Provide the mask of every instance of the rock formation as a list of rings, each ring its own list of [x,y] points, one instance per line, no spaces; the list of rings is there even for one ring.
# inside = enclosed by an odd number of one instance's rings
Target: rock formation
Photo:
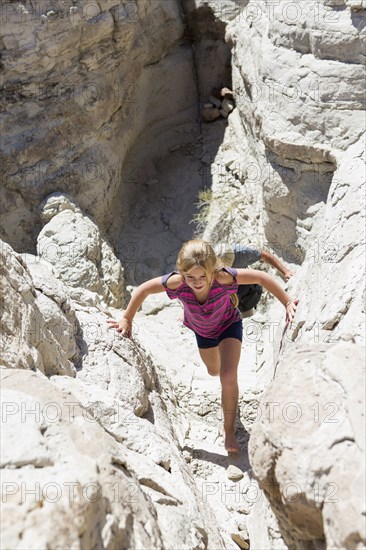
[[[20,368],[37,370],[48,376],[54,374],[75,375],[74,360],[78,357],[78,352],[75,339],[77,331],[77,323],[74,310],[66,287],[58,280],[52,277],[52,266],[38,260],[35,265],[35,270],[43,275],[39,278],[35,273],[35,284],[22,257],[14,253],[10,246],[1,241],[0,253],[1,287],[2,300],[1,305],[1,365],[10,368]]]
[[[280,361],[273,384],[264,394],[261,404],[262,415],[253,428],[249,444],[250,459],[254,474],[269,500],[279,521],[282,534],[289,548],[312,547],[317,544],[325,548],[362,548],[366,537],[364,514],[365,476],[363,465],[365,449],[364,430],[364,347],[350,342],[343,342],[336,344],[316,344],[312,346],[298,346],[292,350]]]
[[[90,214],[103,231],[112,223],[111,214],[114,210],[117,192],[121,186],[123,200],[121,218],[127,214],[130,197],[134,196],[134,180],[141,177],[138,164],[129,156],[135,145],[146,154],[149,149],[161,150],[183,142],[185,126],[191,128],[196,111],[196,89],[192,70],[191,51],[184,42],[184,28],[177,0],[158,2],[108,0],[104,2],[62,2],[51,8],[48,3],[16,2],[7,0],[1,7],[2,23],[1,36],[3,81],[1,126],[4,139],[2,145],[2,174],[1,201],[4,211],[1,220],[1,237],[18,251],[35,253],[35,242],[41,226],[38,208],[41,201],[53,191],[68,192],[76,199],[82,210]]]
[[[239,13],[225,12],[227,24],[226,37],[232,48],[232,86],[237,107],[230,117],[225,139],[214,160],[213,180],[214,202],[205,236],[209,239],[223,238],[228,230],[237,239],[268,247],[290,262],[302,262],[308,249],[313,246],[318,234],[318,222],[322,217],[332,178],[345,150],[359,139],[364,130],[364,77],[363,54],[365,46],[364,11],[360,3],[329,2],[307,3],[274,3],[262,1],[245,3]],[[219,10],[217,16],[223,12],[213,1],[212,10]],[[225,188],[225,200],[219,198]],[[235,216],[229,216],[234,207]]]
[[[248,2],[238,14],[227,13],[226,39],[232,44],[233,87],[237,107],[230,117],[225,139],[213,161],[212,198],[204,235],[206,239],[248,243],[274,251],[293,267],[297,275],[288,283],[288,291],[300,300],[295,325],[287,333],[280,324],[281,307],[277,302],[271,306],[264,297],[266,315],[251,322],[255,335],[261,322],[264,352],[257,355],[257,375],[254,387],[261,391],[270,384],[269,390],[257,402],[260,411],[266,401],[279,402],[282,391],[286,396],[285,404],[294,400],[301,407],[306,381],[297,370],[298,359],[293,359],[295,371],[289,374],[291,358],[301,353],[310,357],[315,343],[331,346],[340,340],[349,341],[350,355],[357,364],[351,375],[363,388],[362,358],[354,342],[364,344],[365,307],[364,302],[365,243],[363,230],[365,213],[364,190],[365,137],[363,92],[364,78],[365,10],[360,2],[351,3],[343,2],[293,3]],[[278,458],[287,453],[287,442],[276,435],[281,428],[268,417],[268,410],[265,418],[255,415],[250,458],[254,473],[263,489],[262,499],[254,504],[247,523],[252,548],[310,548],[333,547],[356,548],[365,544],[365,534],[360,524],[362,511],[360,492],[354,494],[357,512],[350,511],[349,525],[335,525],[329,517],[332,503],[319,515],[325,496],[323,486],[325,466],[311,472],[309,465],[313,444],[328,463],[338,462],[348,469],[347,458],[327,458],[327,449],[312,441],[307,452],[301,440],[292,446],[291,470]],[[337,484],[342,494],[337,506],[341,507],[352,498],[340,471],[335,469],[327,480]],[[298,499],[291,492],[299,481],[296,471],[299,455],[305,460],[304,471],[309,475],[299,483]],[[287,501],[279,487],[280,468],[290,486]],[[324,494],[315,502],[306,491],[322,484]],[[294,387],[299,388],[299,399],[287,392],[289,376],[294,376]],[[276,379],[283,367],[286,371],[286,390],[281,391]],[[300,434],[307,427],[300,423],[284,425]],[[272,457],[263,452],[267,445],[272,446]],[[362,411],[357,411],[357,423],[362,422]],[[293,508],[288,502],[294,497]]]
[[[70,287],[77,289],[76,293],[87,291],[97,294],[106,304],[116,307],[121,307],[124,303],[124,289],[123,270],[110,245],[101,235],[99,229],[94,222],[84,215],[73,200],[59,193],[54,193],[45,199],[41,205],[41,214],[44,225],[37,238],[37,250],[38,256],[52,264],[58,271],[63,282]]]
[[[2,485],[2,548],[44,548],[48,546],[87,548],[195,548],[220,547],[224,544],[212,511],[205,508],[193,478],[180,451],[184,439],[185,421],[177,410],[176,399],[163,371],[157,372],[150,358],[138,344],[124,340],[106,328],[106,317],[97,307],[72,301],[62,294],[63,285],[48,270],[48,282],[40,292],[45,293],[54,288],[54,300],[69,308],[78,321],[78,331],[75,337],[81,359],[77,371],[62,370],[64,359],[58,343],[53,336],[48,307],[37,308],[36,291],[28,269],[4,242],[2,248],[6,255],[3,265],[4,294],[13,302],[4,304],[7,315],[3,319],[1,347],[2,367],[2,444],[1,449]],[[24,317],[28,317],[22,328],[15,323]],[[31,330],[38,326],[40,331],[37,340]]]
[[[362,0],[324,0],[305,2],[179,0],[86,1],[60,2],[52,8],[46,3],[4,1],[1,10],[2,112],[0,257],[1,295],[0,343],[2,418],[2,548],[204,549],[300,550],[362,549],[366,543],[364,528],[364,413],[362,402],[364,382],[364,199],[365,128],[364,97],[365,6]],[[300,300],[294,324],[284,329],[282,306],[265,295],[254,317],[243,320],[244,342],[239,371],[240,399],[236,430],[244,453],[230,461],[223,452],[219,381],[206,375],[190,332],[179,323],[181,308],[163,295],[149,297],[134,320],[131,342],[106,329],[106,319],[119,315],[129,296],[127,287],[172,269],[181,243],[192,236],[194,216],[207,241],[250,244],[273,251],[296,272],[286,289]],[[224,86],[233,90],[233,101],[213,124],[201,124],[202,109],[215,104],[210,91]],[[203,210],[197,214],[196,203],[201,191]]]

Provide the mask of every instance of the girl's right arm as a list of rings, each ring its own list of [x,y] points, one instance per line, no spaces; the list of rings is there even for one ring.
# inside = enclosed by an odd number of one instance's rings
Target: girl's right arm
[[[124,336],[131,338],[132,334],[132,322],[135,315],[141,305],[148,295],[162,292],[166,290],[161,281],[162,277],[161,276],[148,280],[136,288],[133,292],[129,303],[120,321],[113,320],[106,320],[110,324],[109,328],[114,328]]]

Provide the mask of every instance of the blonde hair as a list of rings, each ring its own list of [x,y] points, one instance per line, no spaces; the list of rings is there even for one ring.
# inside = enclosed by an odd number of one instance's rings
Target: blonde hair
[[[216,255],[214,250],[210,243],[200,239],[194,239],[184,243],[179,251],[177,261],[177,266],[178,270],[182,276],[192,268],[198,266],[203,268],[210,284],[212,284],[214,276],[218,271],[224,267],[222,260]],[[237,307],[239,303],[237,294],[232,294],[230,297],[233,307]]]
[[[194,239],[184,243],[181,248],[178,254],[177,263],[178,270],[182,275],[187,272],[192,268],[198,266],[203,268],[206,273],[211,276],[220,269],[220,263],[210,243],[199,239]]]

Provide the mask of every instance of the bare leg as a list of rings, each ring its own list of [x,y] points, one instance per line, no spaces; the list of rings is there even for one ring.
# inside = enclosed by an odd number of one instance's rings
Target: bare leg
[[[236,440],[234,432],[234,424],[236,415],[239,392],[237,380],[237,370],[241,352],[241,343],[238,339],[232,338],[226,338],[219,343],[219,352],[221,361],[220,376],[222,388],[222,404],[224,420],[225,449],[229,452],[237,452],[240,448]]]
[[[205,349],[199,348],[199,351],[201,358],[206,366],[208,373],[212,376],[218,376],[220,373],[220,358],[219,349],[217,345],[216,347]]]

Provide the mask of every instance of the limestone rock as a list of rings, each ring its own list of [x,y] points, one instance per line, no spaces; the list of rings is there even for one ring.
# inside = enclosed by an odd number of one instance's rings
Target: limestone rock
[[[141,306],[140,311],[148,315],[156,315],[160,311],[167,307],[171,302],[166,293],[158,293],[160,294],[151,295],[145,300]],[[131,291],[136,287],[131,287]],[[126,288],[129,289],[129,287]]]
[[[227,476],[230,480],[235,481],[242,479],[244,476],[243,472],[239,468],[232,464],[228,467],[227,472]]]
[[[141,406],[137,406],[136,391],[135,386],[127,385],[123,387],[123,392],[119,390],[119,378],[111,378],[108,389],[102,384],[92,384],[83,372],[78,372],[76,379],[69,379],[58,377],[52,377],[52,382],[62,389],[71,391],[78,399],[90,416],[118,441],[137,453],[143,454],[163,468],[170,470],[172,459],[172,451],[166,446],[166,423],[162,424],[164,429],[159,429],[160,420],[158,417],[153,425],[148,419],[142,416],[142,411],[146,413]],[[164,415],[164,407],[158,394],[145,392],[149,409],[154,402],[155,407],[163,409],[160,414]],[[172,428],[168,426],[171,438],[175,437]],[[106,362],[105,367],[106,372],[109,364]],[[121,368],[123,368],[121,358],[120,360]],[[157,410],[154,415],[158,416]],[[180,415],[176,414],[177,420]]]
[[[310,3],[273,6],[264,1],[249,1],[238,16],[227,20],[226,38],[232,46],[232,85],[236,107],[228,119],[225,141],[217,152],[213,164],[220,167],[234,152],[241,160],[241,190],[234,201],[227,196],[215,208],[215,196],[223,196],[223,186],[230,176],[230,172],[223,177],[216,169],[212,178],[213,200],[204,237],[210,241],[240,242],[245,234],[245,241],[271,250],[286,261],[298,264],[303,262],[306,254],[320,234],[319,229],[333,176],[342,159],[343,152],[358,140],[364,131],[363,120],[364,103],[361,98],[363,86],[364,17],[349,4],[342,2],[343,9],[319,2],[314,13]],[[220,17],[218,7],[212,2],[212,10]]]
[[[3,468],[2,473],[3,494],[2,503],[2,548],[44,548],[48,546],[67,548],[91,547],[110,548],[146,547],[152,544],[157,548],[163,548],[161,533],[151,509],[150,501],[145,496],[135,476],[127,464],[127,453],[95,422],[91,422],[81,405],[70,392],[63,392],[44,377],[30,371],[1,369],[3,410],[6,414],[6,420],[3,424],[6,441],[13,444],[12,453],[2,457]],[[14,408],[10,411],[9,402]]]
[[[86,383],[109,391],[110,396],[120,400],[130,407],[134,414],[141,416],[147,412],[149,404],[147,394],[147,389],[154,387],[154,378],[151,363],[139,353],[139,344],[136,334],[138,327],[134,322],[133,336],[136,340],[129,340],[124,338],[113,329],[108,328],[106,317],[97,311],[83,308],[77,311],[77,316],[80,327],[80,335],[78,343],[82,357],[82,368],[78,373],[78,378]]]
[[[21,258],[26,265],[30,272],[37,296],[37,304],[42,314],[48,329],[52,334],[70,361],[77,362],[79,351],[76,342],[78,327],[74,306],[72,302],[69,290],[61,281],[59,273],[54,269],[52,265],[38,257],[30,254],[22,254]]]
[[[350,549],[366,543],[363,499],[365,484],[363,461],[365,445],[363,400],[365,351],[363,346],[345,342],[332,345],[320,344],[295,348],[282,359],[278,367],[275,380],[265,393],[262,401],[263,415],[253,427],[249,445],[250,459],[254,474],[269,499],[279,521],[281,532],[287,544],[298,547],[306,541],[325,539],[328,548],[336,547]]]
[[[301,343],[322,342],[335,342],[351,334],[356,342],[364,343],[365,308],[364,304],[363,275],[365,267],[365,241],[363,233],[365,222],[364,169],[365,157],[364,136],[345,152],[330,187],[328,200],[319,227],[319,236],[308,250],[303,265],[298,270],[297,276],[289,283],[289,294],[298,296],[300,300],[297,323],[283,347],[284,350],[291,340]]]
[[[288,550],[288,547],[283,540],[276,516],[265,493],[258,487],[257,495],[249,514],[245,516],[248,530],[248,537],[253,547],[263,549],[271,548],[278,550]]]
[[[248,540],[244,539],[244,537],[239,533],[234,533],[232,534],[231,535],[232,539],[238,544],[238,546],[244,550],[250,549],[249,548]]]
[[[146,548],[153,544],[154,548],[187,548],[223,547],[223,542],[212,513],[200,500],[200,495],[183,458],[178,451],[175,422],[179,422],[166,393],[166,382],[162,378],[161,395],[152,388],[149,392],[150,411],[144,419],[136,417],[120,395],[114,398],[119,382],[111,378],[107,390],[102,390],[84,381],[79,372],[77,379],[55,376],[49,379],[28,371],[2,369],[2,408],[5,424],[2,435],[8,445],[2,449],[1,463],[3,467],[2,530],[2,546],[14,548],[27,547],[38,548],[56,544],[65,547],[90,546],[128,548]],[[49,528],[42,530],[40,524],[46,512]]]
[[[143,0],[122,3],[117,0],[108,0],[102,3],[60,2],[54,10],[41,3],[19,3],[6,0],[3,5],[1,36],[3,46],[2,101],[5,109],[1,119],[2,134],[7,136],[2,143],[2,180],[0,201],[4,208],[0,226],[0,236],[18,251],[34,251],[40,224],[38,208],[44,196],[61,189],[73,195],[84,211],[88,211],[101,229],[106,230],[111,222],[111,212],[115,205],[116,193],[130,164],[127,155],[134,143],[143,136],[147,144],[152,140],[160,149],[181,141],[185,126],[193,127],[198,94],[192,77],[191,49],[182,43],[184,28],[179,6],[176,1],[147,3]],[[146,110],[141,108],[147,99],[164,95],[164,100]]]
[[[10,246],[5,243],[1,242],[0,250],[1,260],[0,264],[2,301],[1,330],[1,364],[10,368],[21,368],[38,370],[47,375],[60,374],[75,376],[75,368],[73,362],[77,357],[77,351],[75,339],[76,327],[74,314],[66,290],[61,283],[53,285],[50,280],[50,271],[45,270],[46,279],[37,292],[29,271],[21,256],[14,253]]]
[[[59,193],[55,193],[46,199],[42,205],[42,211],[47,222],[39,234],[37,240],[37,251],[39,256],[55,266],[65,284],[71,287],[85,289],[99,294],[107,304],[117,307],[121,307],[124,301],[124,289],[123,270],[110,245],[102,236],[98,228],[78,207],[73,200]]]

